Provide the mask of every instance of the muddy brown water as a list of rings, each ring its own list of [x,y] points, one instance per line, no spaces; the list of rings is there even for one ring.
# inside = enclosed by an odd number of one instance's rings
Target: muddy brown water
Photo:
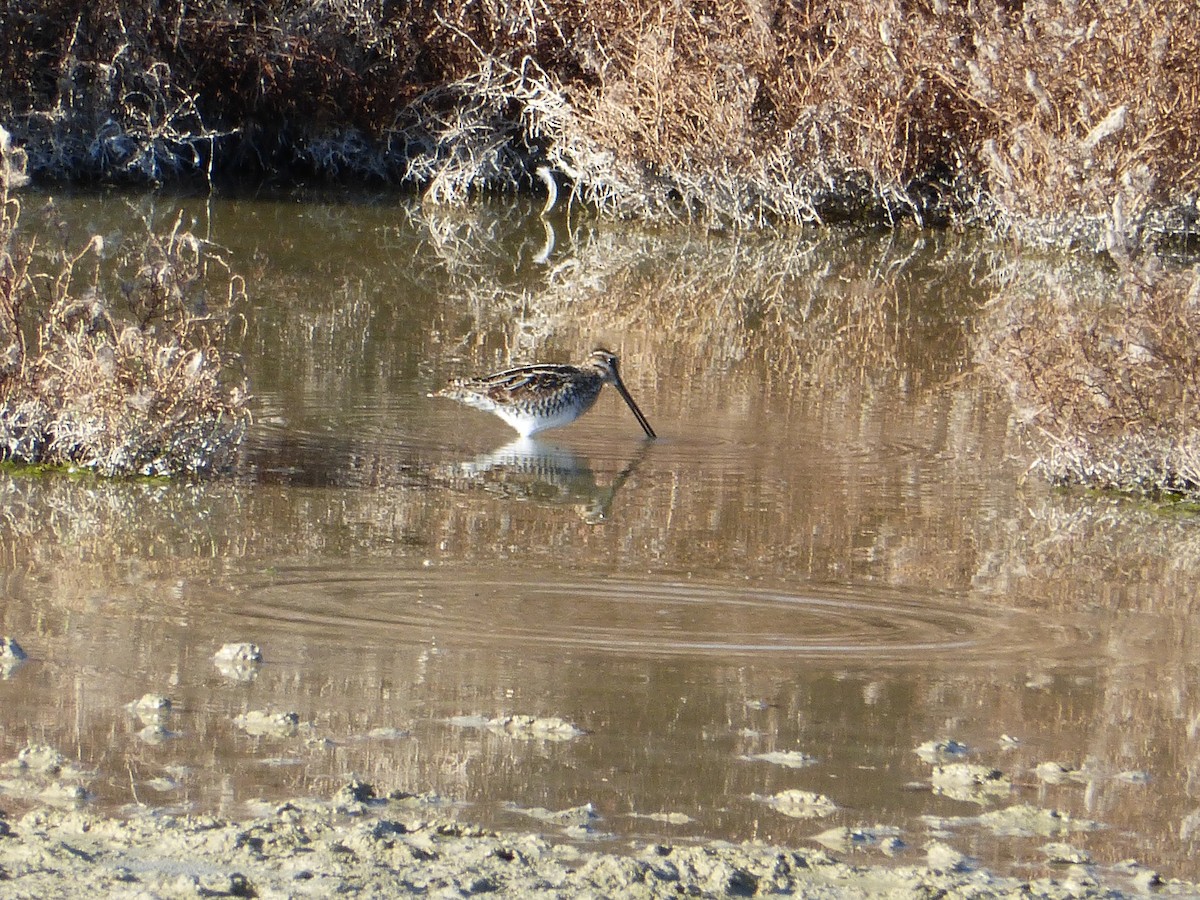
[[[462,818],[607,845],[643,839],[753,838],[801,845],[837,826],[897,829],[896,859],[916,859],[937,839],[1002,871],[1033,875],[1047,870],[1046,842],[1068,842],[1104,864],[1130,858],[1191,879],[1200,817],[1197,576],[1200,571],[1200,522],[1187,514],[1051,490],[1029,478],[1007,404],[971,367],[971,337],[1007,252],[964,235],[825,232],[750,238],[599,224],[562,213],[545,224],[521,202],[450,211],[396,197],[214,199],[55,197],[58,237],[127,231],[135,214],[169,226],[179,211],[247,277],[251,298],[243,347],[258,417],[235,477],[200,483],[142,483],[0,473],[0,625],[31,657],[0,682],[0,748],[9,760],[29,743],[47,744],[82,764],[91,807],[115,811],[137,804],[237,816],[296,794],[329,793],[353,775],[383,791],[434,792]],[[661,438],[650,444],[613,391],[573,426],[520,443],[498,418],[426,396],[448,377],[527,361],[576,359],[598,344],[619,352],[627,384]],[[1000,770],[1012,788],[942,790],[916,747],[940,739],[965,744],[964,761]],[[979,817],[1022,802],[1097,824],[1093,830],[1004,828]],[[838,806],[822,819],[790,817],[764,799],[791,788],[821,793]],[[296,734],[254,734],[234,720],[255,709],[298,714]],[[486,723],[510,715],[562,718],[582,733],[529,734]],[[234,640],[258,643],[264,662],[239,672],[214,666],[215,651]],[[172,700],[157,732],[125,707],[148,692]],[[4,780],[0,809],[38,802]],[[879,848],[848,856],[885,862]]]

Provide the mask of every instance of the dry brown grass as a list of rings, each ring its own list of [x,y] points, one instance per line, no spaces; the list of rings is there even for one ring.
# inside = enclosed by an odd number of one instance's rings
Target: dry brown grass
[[[1089,246],[1130,245],[1191,230],[1200,160],[1200,10],[1169,0],[1137,0],[1124,4],[932,0],[873,4],[720,0],[696,4],[543,2],[520,4],[438,1],[396,8],[377,0],[277,4],[269,11],[214,2],[23,0],[9,5],[0,55],[0,116],[29,150],[36,173],[159,181],[188,173],[377,178],[420,184],[432,199],[457,201],[475,191],[529,186],[535,165],[549,163],[577,200],[617,215],[656,220],[684,218],[737,227],[841,219],[940,222],[985,219],[1034,240]]]
[[[1044,262],[1019,264],[1004,275],[997,299],[981,330],[980,347],[982,362],[1008,386],[1016,408],[1040,454],[1036,467],[1056,482],[1140,492],[1181,494],[1200,498],[1200,429],[1196,424],[1197,399],[1200,394],[1200,347],[1194,338],[1200,328],[1200,275],[1195,271],[1163,271],[1157,258],[1147,257],[1137,262],[1127,260],[1113,271],[1088,273],[1070,265],[1055,269]]]
[[[0,458],[23,463],[81,466],[105,475],[169,475],[212,472],[228,467],[248,423],[247,398],[223,346],[232,321],[229,310],[241,291],[240,280],[230,277],[219,256],[177,222],[168,234],[158,235],[148,228],[113,247],[97,234],[82,250],[41,252],[20,230],[20,203],[0,187]]]
[[[602,146],[633,147],[632,156],[649,159],[690,205],[743,222],[763,217],[787,220],[865,214],[936,219],[984,212],[1034,238],[1094,244],[1110,230],[1120,237],[1138,237],[1148,218],[1189,202],[1200,163],[1194,59],[1200,47],[1196,12],[1168,2],[1050,4],[934,3],[907,5],[721,3],[671,14],[625,23],[605,48],[598,86],[580,94],[579,105]]]

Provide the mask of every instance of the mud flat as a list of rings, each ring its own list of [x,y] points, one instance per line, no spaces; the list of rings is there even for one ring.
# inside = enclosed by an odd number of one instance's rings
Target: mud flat
[[[714,897],[737,896],[874,897],[931,896],[1088,898],[1143,895],[1152,886],[1159,895],[1196,896],[1200,886],[1182,882],[1159,882],[1146,870],[1121,873],[1064,863],[1061,876],[1033,881],[1004,878],[971,866],[964,857],[933,844],[924,865],[895,867],[847,865],[821,850],[719,842],[687,846],[632,844],[614,853],[554,842],[534,833],[492,833],[437,814],[435,800],[405,794],[376,800],[369,787],[354,782],[343,787],[332,800],[298,800],[280,804],[245,822],[202,816],[176,816],[141,808],[125,818],[47,807],[0,818],[0,894],[6,897],[184,897],[207,896],[288,897],[348,895],[459,897],[486,894],[510,897]]]

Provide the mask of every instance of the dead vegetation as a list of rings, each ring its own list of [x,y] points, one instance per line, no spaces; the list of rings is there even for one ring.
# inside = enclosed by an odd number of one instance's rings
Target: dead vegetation
[[[1155,256],[1126,262],[1114,270],[1085,272],[1081,267],[1020,264],[1002,275],[997,300],[981,328],[980,355],[986,367],[1007,384],[1017,412],[1040,455],[1034,466],[1055,482],[1143,493],[1200,497],[1200,430],[1196,423],[1197,400],[1200,395],[1200,348],[1195,337],[1200,329],[1200,275],[1194,270],[1165,272]]]
[[[534,167],[546,162],[577,201],[616,215],[654,220],[681,218],[734,227],[840,220],[948,222],[984,219],[1037,241],[1088,246],[1147,241],[1190,232],[1200,163],[1199,10],[1170,0],[1135,0],[1127,4],[929,0],[870,4],[725,0],[693,4],[541,2],[537,4],[431,3],[394,6],[379,0],[274,4],[266,17],[254,6],[136,0],[18,2],[6,10],[0,117],[28,150],[35,175],[158,181],[186,176],[364,177],[420,185],[434,201],[457,201],[476,191],[530,186]]]
[[[240,280],[230,277],[218,255],[176,221],[172,231],[160,236],[149,229],[112,242],[97,234],[81,249],[39,247],[20,231],[21,204],[0,184],[0,459],[22,463],[78,466],[106,475],[170,475],[206,473],[228,468],[248,423],[246,397],[223,345],[231,325],[230,308],[241,292]]]

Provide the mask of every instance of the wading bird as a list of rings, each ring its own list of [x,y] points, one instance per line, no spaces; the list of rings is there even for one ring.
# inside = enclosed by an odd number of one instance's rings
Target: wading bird
[[[603,349],[596,349],[581,365],[537,364],[517,367],[478,378],[455,379],[434,396],[446,397],[499,416],[524,437],[552,428],[569,424],[593,407],[605,383],[616,388],[649,438],[656,438],[655,433],[620,379],[617,355]]]

